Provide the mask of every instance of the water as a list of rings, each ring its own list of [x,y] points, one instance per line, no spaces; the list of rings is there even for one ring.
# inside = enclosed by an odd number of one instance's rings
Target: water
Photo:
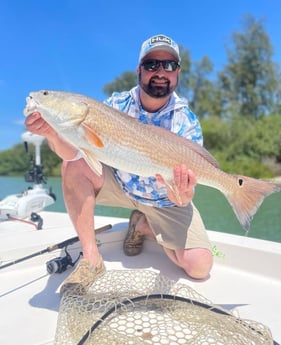
[[[200,211],[205,224],[208,229],[240,235],[244,235],[245,232],[238,222],[230,206],[224,196],[216,190],[203,186],[197,186],[194,202]],[[279,192],[267,197],[256,214],[252,222],[248,236],[251,237],[274,241],[281,243],[281,192]],[[26,183],[22,177],[0,177],[0,200],[10,194],[16,194],[21,192],[31,185]],[[57,198],[57,202],[45,209],[49,211],[62,212],[66,211],[62,194],[60,178],[48,178],[48,183],[46,187],[51,187]],[[96,215],[107,215],[119,217],[128,217],[131,210],[120,208],[115,208],[103,206],[97,206]]]

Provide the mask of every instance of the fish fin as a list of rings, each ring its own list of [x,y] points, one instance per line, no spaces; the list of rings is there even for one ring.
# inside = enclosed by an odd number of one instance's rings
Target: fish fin
[[[235,213],[239,221],[246,231],[248,231],[250,226],[251,221],[253,217],[262,203],[265,197],[273,193],[281,190],[281,186],[265,181],[239,175],[231,175],[236,179],[237,183],[237,188],[230,193],[225,194]]]
[[[102,174],[102,169],[103,169],[102,165],[99,161],[95,159],[94,155],[89,151],[84,149],[81,149],[81,151],[82,155],[86,162],[93,171],[99,176],[103,175]]]
[[[205,147],[201,146],[195,142],[188,140],[188,146],[198,153],[201,156],[205,159],[216,168],[220,169],[220,166],[218,162],[215,158]]]
[[[178,188],[174,182],[175,181],[165,181],[161,175],[157,174],[156,173],[156,177],[158,181],[166,186],[166,188],[170,190],[174,195],[178,203],[178,204],[182,206],[183,204]]]
[[[94,145],[99,148],[105,147],[101,139],[97,133],[96,134],[95,130],[88,125],[84,123],[81,124],[84,129],[84,134],[87,140]]]

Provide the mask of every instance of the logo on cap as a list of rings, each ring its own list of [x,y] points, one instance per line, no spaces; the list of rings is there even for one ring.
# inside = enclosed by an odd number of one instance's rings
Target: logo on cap
[[[161,43],[165,43],[171,45],[171,39],[163,35],[157,35],[159,36],[155,36],[151,38],[150,43],[150,44],[154,45],[152,44]]]

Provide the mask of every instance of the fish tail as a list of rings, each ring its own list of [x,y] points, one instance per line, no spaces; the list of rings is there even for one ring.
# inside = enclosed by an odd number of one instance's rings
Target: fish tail
[[[265,181],[252,178],[244,176],[232,175],[236,181],[236,187],[232,191],[225,194],[235,213],[239,221],[246,231],[248,231],[250,226],[251,221],[253,217],[262,203],[265,197],[273,193],[281,190],[281,186]]]

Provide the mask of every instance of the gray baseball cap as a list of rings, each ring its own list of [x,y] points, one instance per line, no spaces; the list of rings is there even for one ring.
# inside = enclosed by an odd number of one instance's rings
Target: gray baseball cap
[[[174,55],[178,62],[180,62],[180,57],[179,48],[177,44],[174,40],[167,36],[162,34],[160,34],[152,37],[143,42],[142,46],[141,47],[139,58],[139,63],[141,63],[146,55],[151,52],[153,51],[160,50],[164,50],[169,52]]]

